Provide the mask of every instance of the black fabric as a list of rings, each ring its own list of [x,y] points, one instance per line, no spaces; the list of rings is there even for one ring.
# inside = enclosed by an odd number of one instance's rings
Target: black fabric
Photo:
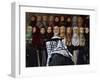
[[[89,48],[87,46],[83,46],[82,48],[82,45],[79,49],[79,52],[77,64],[89,64]]]
[[[40,66],[46,66],[47,53],[46,52],[46,42],[45,44],[46,40],[46,34],[40,34],[40,44],[41,42],[40,47],[39,57],[40,61]]]
[[[51,39],[53,35],[53,33],[47,33],[46,36],[47,40]]]
[[[72,60],[69,58],[57,53],[53,54],[52,55],[49,62],[49,66],[55,66],[68,65],[73,65],[74,64]]]
[[[33,46],[31,44],[27,44],[26,47],[26,67],[33,67],[38,66],[37,59],[37,55],[35,47],[34,49]]]

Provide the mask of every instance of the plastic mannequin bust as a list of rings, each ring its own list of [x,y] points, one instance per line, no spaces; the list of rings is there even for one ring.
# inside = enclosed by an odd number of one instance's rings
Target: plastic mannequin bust
[[[42,17],[41,16],[37,16],[37,21],[36,26],[40,28],[43,26],[42,19]]]
[[[71,27],[67,27],[66,32],[67,36],[66,34],[67,41],[67,45],[70,46],[71,46],[72,42],[71,44],[72,35],[72,31]]]
[[[46,16],[42,16],[42,21],[43,27],[47,27],[48,23],[48,21],[47,23],[48,17]]]
[[[66,30],[65,26],[61,26],[60,29],[60,37],[61,37],[64,44],[66,45],[66,39],[65,30]]]
[[[85,28],[81,27],[79,29],[79,34],[80,42],[80,46],[85,46],[85,40],[84,33],[84,29]]]

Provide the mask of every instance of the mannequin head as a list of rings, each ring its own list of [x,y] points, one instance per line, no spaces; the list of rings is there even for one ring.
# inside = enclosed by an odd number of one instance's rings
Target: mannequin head
[[[77,20],[79,24],[80,23],[83,23],[83,19],[80,15]]]
[[[41,17],[43,18],[43,21],[47,21],[47,18],[49,17],[46,16]]]
[[[27,26],[26,32],[28,33],[32,33],[32,26]]]
[[[67,27],[66,31],[68,35],[69,34],[73,31],[72,30],[71,27]]]
[[[60,33],[65,33],[65,28],[66,27],[62,26],[60,28]]]
[[[79,32],[79,31],[78,27],[73,27],[73,34],[78,34]]]
[[[41,21],[42,19],[42,17],[41,16],[37,16],[37,21]]]
[[[59,34],[59,27],[58,26],[54,26],[53,29],[53,31],[54,35],[58,36]]]
[[[57,15],[55,18],[55,22],[59,22],[59,17]]]
[[[65,28],[66,27],[62,26],[60,28],[60,37],[64,38],[65,34]]]
[[[34,17],[33,15],[31,18],[31,21],[35,21],[36,19],[35,15]]]
[[[47,27],[47,33],[52,33],[52,27],[48,26],[50,27]]]
[[[40,30],[40,34],[45,34],[46,31],[44,27],[41,27]]]
[[[61,16],[60,19],[60,21],[64,21],[64,16]]]
[[[71,17],[67,17],[67,22],[71,22]]]
[[[89,32],[89,28],[87,26],[85,29],[85,33],[88,34]]]
[[[72,19],[72,23],[76,23],[77,21],[77,16],[73,16]]]
[[[72,25],[73,27],[77,27],[77,16],[73,16],[72,19]]]
[[[71,46],[71,41],[72,35],[72,31],[71,27],[67,27],[66,30],[66,42],[68,43],[65,43],[69,46]]]
[[[82,27],[83,22],[83,18],[80,16],[79,16],[77,21],[78,27]]]
[[[84,33],[84,28],[82,27],[80,27],[79,30],[80,33]]]
[[[53,16],[49,16],[49,21],[54,21],[54,17]]]

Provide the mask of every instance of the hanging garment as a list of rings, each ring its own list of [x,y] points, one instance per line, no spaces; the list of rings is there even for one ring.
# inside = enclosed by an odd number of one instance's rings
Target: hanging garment
[[[36,49],[31,45],[33,44],[26,44],[26,67],[34,67],[38,66],[37,54]]]
[[[73,32],[72,41],[72,45],[76,48],[78,45],[79,47],[79,38],[78,31],[78,27],[73,27]],[[79,59],[77,59],[79,54],[79,50],[78,49],[74,49],[76,50],[73,50],[73,58],[74,64],[77,64],[77,60]]]
[[[78,27],[73,27],[73,31],[72,42],[73,46],[78,46],[79,44],[79,36],[77,31],[78,29]]]
[[[46,44],[45,46],[46,38],[46,34],[40,34],[40,52],[39,56],[40,60],[40,65],[42,66],[46,66],[47,55],[46,50]]]
[[[80,46],[85,46],[85,39],[84,34],[80,33],[79,38]]]
[[[32,41],[32,26],[27,26],[26,35],[26,43],[31,43]]]

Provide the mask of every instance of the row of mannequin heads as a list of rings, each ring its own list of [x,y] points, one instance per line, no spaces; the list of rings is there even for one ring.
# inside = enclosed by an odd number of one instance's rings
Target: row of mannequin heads
[[[67,39],[65,40],[71,42],[71,40],[74,34],[76,34],[78,36],[83,35],[84,37],[84,34],[88,34],[89,32],[89,28],[88,27],[82,28],[84,27],[67,27],[67,28],[64,26],[59,27],[57,26],[52,27],[54,28],[50,27],[46,27],[48,28],[42,27],[38,29],[40,29],[39,32],[40,34],[44,34],[44,35],[52,33],[53,34],[52,37],[54,36],[58,36],[62,38],[63,39]],[[37,29],[37,27],[34,27],[28,26],[27,29],[28,27],[27,31],[29,32],[36,33]]]
[[[79,34],[80,33],[84,33],[82,34],[86,33],[89,33],[89,28],[88,27],[82,28],[84,27],[76,27],[78,28],[71,27],[67,27],[67,28],[63,26],[59,27],[58,26],[54,26],[53,28],[49,26],[50,27],[44,28],[46,27],[42,27],[40,28],[40,32],[41,34],[50,33],[57,34],[57,35],[61,34],[65,34],[66,36],[66,34],[75,33]],[[30,30],[32,28],[32,32],[35,33],[37,28],[35,27],[33,27],[33,29],[30,25]]]
[[[72,25],[76,25],[76,23],[79,27],[82,26],[83,22],[87,20],[89,20],[89,16],[85,16],[84,18],[81,16],[62,16],[64,15],[58,16],[51,16],[53,15],[48,16],[44,15],[43,16],[37,15],[39,16],[33,16],[31,17],[31,21],[35,21],[39,22],[43,21],[50,22],[54,21],[55,22],[64,22],[62,21],[68,22],[72,22]]]
[[[57,16],[53,17],[55,16],[32,16],[31,19],[32,21],[36,21],[34,20],[39,21],[54,21],[58,22],[60,19],[60,21],[64,21],[64,16],[59,17]]]
[[[58,21],[62,21],[60,22],[65,21],[63,22],[67,24],[67,22],[70,22],[71,25],[66,25],[68,26],[64,25],[59,25],[61,26],[57,25],[56,26],[60,27],[59,28],[59,31],[62,32],[62,31],[68,33],[75,32],[79,33],[79,32],[83,33],[88,32],[89,20],[89,16],[84,16],[76,15],[78,16],[73,15],[75,16],[70,15],[66,16],[68,15],[56,15],[58,16],[52,15],[33,15],[30,17],[31,21],[37,21],[35,23],[43,21],[47,21],[45,22],[49,21],[52,22],[53,21],[61,23]],[[40,28],[40,32],[42,33],[46,33],[47,32],[48,33],[53,32],[54,34],[53,30],[54,32],[55,25],[51,26],[49,25],[44,26],[40,27],[35,24],[34,26],[30,25],[31,26],[34,28],[32,29],[34,33],[35,29],[35,25],[36,26]],[[75,26],[79,27],[80,27],[80,28],[73,30],[72,27],[77,27]],[[83,25],[84,23],[84,27]],[[63,30],[64,29],[66,30]]]

